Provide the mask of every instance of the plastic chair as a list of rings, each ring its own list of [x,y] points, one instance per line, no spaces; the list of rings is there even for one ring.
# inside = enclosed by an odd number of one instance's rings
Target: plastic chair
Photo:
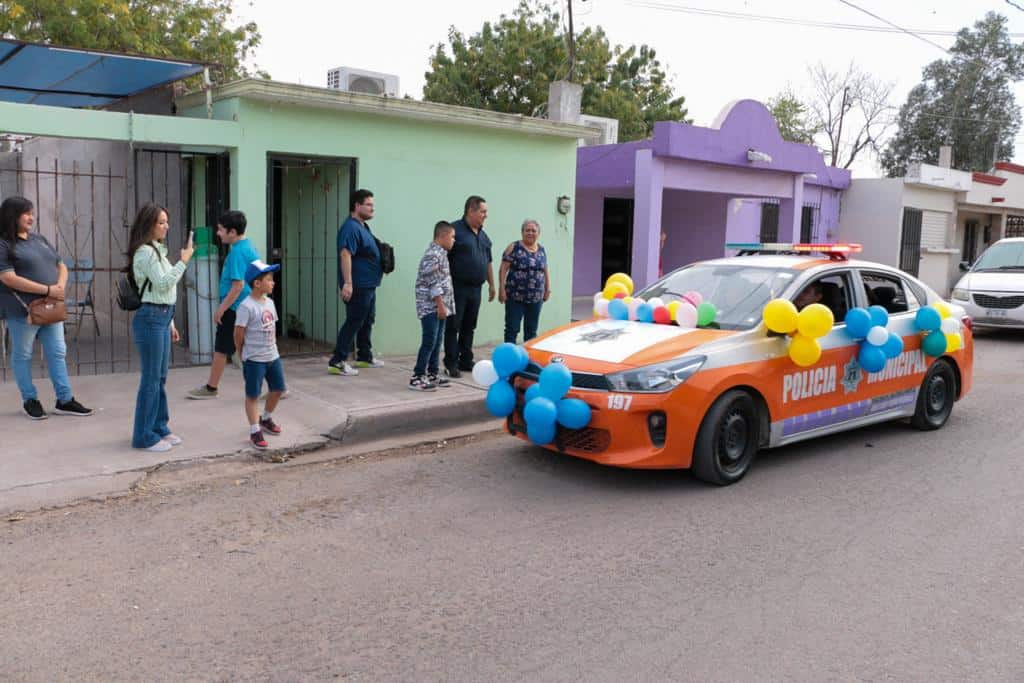
[[[69,312],[76,317],[76,328],[75,335],[76,339],[80,331],[83,318],[90,315],[93,319],[95,330],[97,336],[101,335],[95,313],[93,294],[93,283],[95,274],[93,261],[89,259],[79,259],[71,262],[69,270],[68,281],[69,290],[74,287],[74,297],[66,296],[65,305]],[[84,297],[80,295],[83,285],[85,290]]]

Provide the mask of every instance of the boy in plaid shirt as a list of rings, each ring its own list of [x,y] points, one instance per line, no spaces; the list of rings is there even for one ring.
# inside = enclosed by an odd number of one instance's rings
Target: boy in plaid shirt
[[[446,319],[455,313],[454,295],[447,253],[454,245],[455,231],[452,225],[445,221],[440,221],[434,226],[433,241],[428,247],[419,265],[415,288],[416,311],[421,323],[422,338],[413,375],[409,384],[410,391],[433,391],[438,387],[450,387],[448,379],[439,375],[439,355],[443,345]]]

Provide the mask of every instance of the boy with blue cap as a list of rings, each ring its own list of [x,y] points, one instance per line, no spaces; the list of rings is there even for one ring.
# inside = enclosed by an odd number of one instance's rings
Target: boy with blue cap
[[[269,265],[260,260],[253,260],[247,267],[244,280],[251,288],[250,295],[238,306],[234,331],[234,342],[241,355],[245,385],[245,410],[250,426],[250,439],[253,446],[259,450],[267,449],[269,445],[264,437],[264,432],[276,435],[281,433],[281,429],[272,418],[272,414],[286,388],[282,364],[276,342],[276,326],[278,316],[274,302],[270,297],[275,285],[273,273],[280,270],[281,265]],[[262,417],[259,412],[259,399],[264,379],[269,389]]]

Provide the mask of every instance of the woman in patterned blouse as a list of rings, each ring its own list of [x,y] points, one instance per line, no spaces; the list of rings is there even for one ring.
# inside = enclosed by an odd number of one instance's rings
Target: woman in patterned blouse
[[[545,250],[539,243],[540,226],[536,220],[528,219],[523,222],[521,230],[522,239],[511,244],[504,250],[499,278],[500,287],[499,301],[505,305],[505,324],[504,341],[515,343],[522,324],[525,342],[536,336],[542,304],[550,297],[550,278]]]

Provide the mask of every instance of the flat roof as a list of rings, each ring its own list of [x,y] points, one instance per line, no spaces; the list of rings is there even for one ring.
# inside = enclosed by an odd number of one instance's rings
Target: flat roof
[[[0,38],[0,101],[75,108],[105,105],[152,88],[181,80],[202,72],[207,63],[64,47]]]
[[[219,86],[211,90],[214,101],[237,98],[303,107],[308,107],[426,121],[473,126],[532,134],[577,139],[597,139],[602,131],[596,127],[558,122],[532,117],[410,99],[364,94],[329,88],[294,84],[262,79],[245,79]],[[195,93],[177,98],[178,111],[205,106],[205,94]]]

